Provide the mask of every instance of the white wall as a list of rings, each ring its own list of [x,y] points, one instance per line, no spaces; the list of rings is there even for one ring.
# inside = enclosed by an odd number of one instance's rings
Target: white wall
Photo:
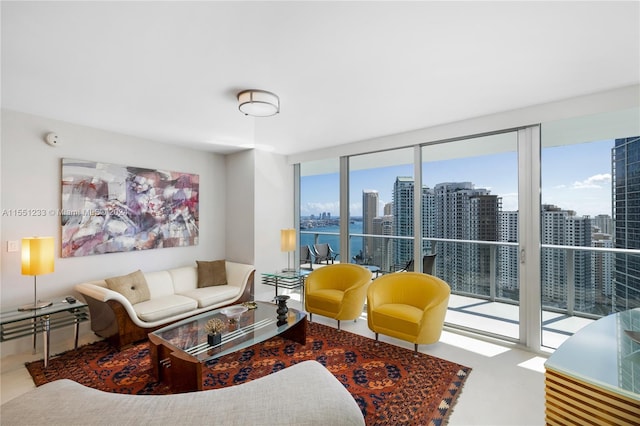
[[[274,272],[287,267],[287,252],[280,252],[280,233],[281,229],[294,227],[293,197],[293,166],[286,163],[286,157],[267,152],[256,151],[255,181],[256,193],[255,197],[256,209],[255,227],[259,232],[255,232],[255,246],[256,252],[255,263],[257,272]],[[290,252],[291,266],[294,267],[295,252]]]
[[[139,269],[150,271],[191,264],[196,260],[226,258],[226,168],[224,156],[207,152],[192,150],[11,111],[3,110],[1,140],[1,194],[0,209],[3,213],[1,225],[1,242],[0,299],[3,309],[33,302],[33,277],[21,275],[20,252],[7,252],[7,241],[35,235],[55,237],[57,252],[54,273],[38,277],[38,296],[44,300],[57,299],[69,294],[75,294],[72,289],[75,283],[127,273]],[[75,258],[60,258],[60,216],[47,214],[41,217],[17,217],[10,214],[13,209],[59,209],[61,205],[61,158],[72,158],[200,174],[200,222],[199,245],[190,247],[169,248],[123,253],[116,253]],[[44,135],[52,131],[59,135],[60,145],[52,148],[44,142]],[[235,255],[237,260],[247,260],[251,256],[243,256],[241,248]],[[6,348],[6,341],[2,347],[4,355]]]
[[[228,188],[225,205],[227,218],[225,225],[227,230],[226,239],[227,254],[231,257],[240,259],[244,263],[255,264],[254,228],[255,208],[255,190],[254,177],[255,151],[249,150],[226,156],[227,180]]]
[[[228,185],[227,202],[227,256],[247,256],[250,251],[253,257],[244,260],[256,266],[256,282],[260,281],[260,273],[275,271],[287,267],[287,254],[280,251],[280,229],[293,227],[293,166],[287,164],[285,156],[258,150],[252,150],[228,155],[226,160]],[[291,261],[293,266],[294,253],[291,253]]]
[[[158,143],[138,138],[3,109],[0,158],[2,166],[0,176],[1,190],[0,211],[10,212],[16,209],[58,210],[60,206],[61,158],[72,158],[200,174],[200,240],[198,246],[120,253],[60,259],[60,217],[53,215],[38,217],[0,216],[0,302],[2,310],[33,302],[33,278],[20,274],[20,252],[7,252],[7,242],[34,235],[55,237],[57,250],[54,273],[38,277],[38,297],[45,300],[60,299],[69,294],[79,297],[72,287],[80,282],[128,273],[137,269],[149,271],[190,264],[195,261],[222,258],[256,265],[256,283],[260,282],[260,273],[280,269],[287,265],[287,254],[280,251],[280,229],[293,227],[293,167],[286,162],[286,157],[262,151],[249,150],[225,156]],[[31,343],[29,338],[1,343],[2,356],[27,350]],[[58,147],[51,147],[44,142],[44,134],[56,131],[60,141]],[[70,338],[71,329],[53,331],[52,340]],[[81,333],[91,333],[87,323],[81,327]]]

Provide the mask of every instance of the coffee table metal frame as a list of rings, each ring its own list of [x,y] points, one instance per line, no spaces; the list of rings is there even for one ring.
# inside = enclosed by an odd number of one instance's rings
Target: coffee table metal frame
[[[218,309],[194,316],[157,330],[149,334],[151,361],[155,377],[169,385],[174,393],[189,392],[203,389],[202,377],[203,365],[208,361],[245,348],[279,335],[304,345],[306,341],[306,313],[289,307],[286,321],[277,321],[277,305],[269,302],[255,302],[257,307],[242,314],[237,324],[229,322],[228,331],[222,333],[222,343],[212,346],[207,343],[207,335],[204,326],[209,319],[218,318],[228,321],[230,320]]]

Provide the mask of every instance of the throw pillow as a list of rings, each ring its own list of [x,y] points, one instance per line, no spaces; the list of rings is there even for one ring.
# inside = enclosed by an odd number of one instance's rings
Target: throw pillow
[[[141,302],[146,301],[150,299],[150,294],[147,282],[141,270],[138,270],[134,272],[123,276],[109,278],[105,280],[108,288],[121,294],[128,299],[131,304],[135,304]]]
[[[227,283],[225,260],[218,260],[214,261],[196,261],[198,272],[198,281],[197,286],[198,288],[222,285],[226,285]]]

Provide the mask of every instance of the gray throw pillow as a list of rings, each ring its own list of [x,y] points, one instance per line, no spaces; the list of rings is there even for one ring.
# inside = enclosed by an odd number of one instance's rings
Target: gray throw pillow
[[[227,283],[225,260],[218,260],[214,261],[196,261],[198,269],[198,281],[197,286],[198,288],[222,285],[226,285]]]
[[[141,270],[138,270],[134,272],[123,276],[109,278],[105,280],[108,288],[121,294],[128,299],[131,304],[135,304],[141,302],[146,301],[150,299],[150,294],[147,282]]]

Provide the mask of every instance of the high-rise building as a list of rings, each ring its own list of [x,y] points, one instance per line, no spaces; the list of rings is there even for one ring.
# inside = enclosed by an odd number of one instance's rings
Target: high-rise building
[[[393,266],[393,238],[377,238],[376,249],[373,255],[373,260],[371,263],[380,267],[384,271],[391,271]],[[374,224],[373,229],[375,235],[380,235],[389,236],[393,235],[393,227],[394,219],[392,215],[386,215],[374,218],[373,223]]]
[[[583,312],[592,312],[595,306],[596,296],[595,287],[592,277],[592,253],[584,250],[570,252],[568,255],[573,257],[573,262],[574,298],[573,303],[574,309]],[[567,230],[568,235],[566,241],[567,245],[589,247],[591,246],[591,220],[589,216],[578,217],[574,214],[567,218],[568,223]]]
[[[470,182],[449,182],[437,184],[434,189],[434,231],[436,237],[464,240],[498,241],[498,220],[501,200],[486,189],[477,188]],[[436,266],[439,276],[447,282],[453,290],[479,294],[489,295],[491,285],[490,268],[491,251],[490,247],[464,243],[447,243],[439,243],[437,250]]]
[[[640,202],[640,136],[616,139],[612,153],[613,217],[615,231],[614,236],[614,248],[640,249],[640,214],[639,210]],[[616,253],[615,257],[613,299],[612,303],[615,310],[620,311],[640,307],[640,255],[621,253]]]
[[[518,251],[518,247],[501,245],[498,250],[497,292],[497,297],[504,297],[513,300],[519,300],[519,283],[518,276],[519,272]],[[500,227],[499,234],[499,239],[501,242],[518,243],[518,220],[519,216],[518,211],[502,211],[499,216],[499,223]]]
[[[378,205],[379,195],[377,190],[363,190],[362,194],[363,234],[367,234],[371,235],[375,234],[373,221],[378,215]],[[363,237],[363,259],[366,263],[370,263],[370,261],[377,249],[376,244],[381,243],[381,239],[373,237]]]
[[[414,181],[412,177],[397,177],[394,184],[393,195],[394,236],[405,236],[412,237],[414,228],[413,217],[414,193]],[[393,252],[394,266],[399,267],[404,266],[409,260],[413,259],[413,241],[408,239],[399,239],[395,238],[393,243],[394,248]]]
[[[610,215],[601,214],[596,216],[592,220],[592,226],[598,230],[596,232],[604,234],[613,235],[613,221]]]
[[[594,313],[601,315],[606,315],[612,312],[612,308],[613,276],[614,254],[610,252],[599,252],[592,252],[592,277],[596,300],[596,310]],[[592,233],[592,247],[603,248],[612,248],[613,244],[612,235],[601,233]]]
[[[434,216],[435,218],[434,207],[434,190],[423,185],[422,192],[422,237],[427,239],[426,243],[423,243],[423,254],[437,253],[437,245],[434,241],[427,240],[431,237],[435,237]]]
[[[583,250],[570,251],[563,248],[544,248],[541,252],[541,261],[542,265],[541,282],[543,305],[559,307],[566,309],[571,308],[586,312],[590,312],[595,306],[595,291],[591,275],[591,253]],[[543,205],[541,217],[542,221],[542,244],[565,246],[574,246],[591,247],[591,220],[589,216],[577,217],[575,211],[562,209],[553,205]],[[566,271],[573,271],[573,276]]]

